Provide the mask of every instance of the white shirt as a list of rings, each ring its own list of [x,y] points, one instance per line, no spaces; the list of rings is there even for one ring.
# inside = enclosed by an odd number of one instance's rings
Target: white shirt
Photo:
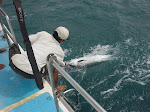
[[[42,31],[35,34],[29,35],[29,39],[31,43],[34,54],[39,70],[41,70],[42,67],[46,65],[46,61],[47,57],[50,53],[53,53],[57,58],[58,62],[61,66],[65,66],[65,63],[63,61],[64,57],[64,53],[61,47],[60,48],[60,43],[56,40],[55,39],[52,35],[44,31]],[[12,57],[12,61],[15,66],[21,70],[29,74],[33,74],[32,69],[30,63],[28,59],[27,52],[25,51],[24,53],[20,54],[16,54],[13,56]]]

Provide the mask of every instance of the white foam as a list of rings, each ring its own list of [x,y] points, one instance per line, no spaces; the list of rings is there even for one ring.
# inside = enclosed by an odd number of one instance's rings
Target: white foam
[[[150,77],[150,74],[147,75],[140,79],[143,79],[141,80],[146,79]],[[150,72],[150,71],[149,70],[149,72]]]
[[[87,91],[94,88],[95,87],[105,82],[107,79],[105,79],[103,80],[98,83],[87,88],[86,91]]]
[[[101,92],[101,94],[111,93],[113,91],[114,92],[118,90],[115,86],[114,88],[106,90],[106,91]]]
[[[117,82],[114,86],[114,87],[105,91],[101,92],[101,94],[111,93],[114,92],[118,91],[118,89],[124,78],[128,77],[130,75],[126,75],[124,76],[119,80]]]
[[[109,45],[101,46],[100,44],[96,46],[90,48],[91,53],[87,53],[86,55],[104,55],[108,54],[110,50],[112,50],[111,46]]]
[[[129,39],[125,40],[125,43],[130,45],[132,40],[133,39]]]
[[[144,100],[142,96],[139,97],[140,100]]]
[[[71,53],[72,52],[71,49],[64,49],[64,51],[65,57],[69,56]]]
[[[147,63],[148,64],[150,64],[150,56],[148,56]]]
[[[134,82],[141,85],[145,85],[147,84],[141,81],[137,81],[130,78],[129,78],[124,81],[127,81]]]

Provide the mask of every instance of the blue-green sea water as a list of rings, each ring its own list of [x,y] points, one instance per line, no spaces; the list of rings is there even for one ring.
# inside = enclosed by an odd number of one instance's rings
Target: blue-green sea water
[[[56,27],[60,26],[64,26],[68,28],[70,32],[71,41],[66,41],[61,45],[65,52],[65,60],[68,61],[75,58],[83,57],[87,55],[91,55],[106,54],[113,56],[112,60],[106,62],[97,66],[85,69],[86,68],[76,69],[66,69],[69,73],[91,96],[109,112],[150,112],[150,1],[148,0],[22,0],[22,5],[24,9],[26,24],[29,34],[33,34],[40,31],[46,31],[50,33],[54,31]],[[0,5],[6,12],[9,16],[15,32],[18,41],[21,45],[22,36],[19,30],[19,25],[17,21],[15,10],[13,5],[12,0],[3,0],[3,4]],[[95,109],[85,100],[84,100],[79,93],[80,102],[79,107],[76,111],[79,112],[95,112]],[[67,88],[71,87],[68,83]]]

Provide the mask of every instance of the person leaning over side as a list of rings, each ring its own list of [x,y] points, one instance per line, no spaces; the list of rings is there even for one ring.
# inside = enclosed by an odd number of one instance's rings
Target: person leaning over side
[[[42,31],[35,34],[29,35],[29,39],[31,43],[34,54],[39,70],[40,71],[46,64],[46,60],[48,55],[52,53],[56,56],[58,63],[60,66],[64,66],[67,64],[63,61],[64,59],[64,52],[61,47],[60,44],[66,40],[69,40],[69,32],[67,28],[61,26],[57,28],[56,29],[52,35],[45,31]],[[14,44],[13,44],[10,49],[9,54],[10,59],[11,63],[10,66],[14,66],[16,67],[11,67],[15,72],[18,71],[19,71],[18,74],[19,74],[24,77],[32,78],[33,76],[33,72],[30,63],[28,59],[27,52],[25,51],[24,53],[20,53],[19,49],[17,50],[16,48],[18,47]],[[66,86],[62,85],[57,86],[58,72],[55,68],[53,71],[53,73],[55,84],[56,89],[61,90],[65,90],[66,88]]]

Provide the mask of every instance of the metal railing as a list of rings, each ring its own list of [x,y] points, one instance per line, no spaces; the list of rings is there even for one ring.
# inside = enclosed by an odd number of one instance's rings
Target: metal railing
[[[3,31],[5,32],[3,33],[9,35],[9,36],[16,45],[18,45],[14,32],[10,22],[10,20],[8,16],[2,8],[0,6],[0,11],[1,13],[5,18],[9,27],[11,33],[10,34],[6,27],[3,23],[1,18],[0,17],[0,21]],[[8,38],[7,40],[8,44],[10,45]]]
[[[106,110],[100,105],[86,92],[73,78],[63,69],[62,68],[56,61],[56,56],[55,58],[54,54],[50,54],[47,58],[47,66],[50,79],[50,82],[51,84],[54,97],[54,98],[56,105],[57,112],[60,112],[57,99],[55,92],[56,93],[54,86],[55,88],[54,84],[53,75],[52,69],[53,71],[53,67],[55,67],[68,82],[82,95],[98,112],[106,112]]]

